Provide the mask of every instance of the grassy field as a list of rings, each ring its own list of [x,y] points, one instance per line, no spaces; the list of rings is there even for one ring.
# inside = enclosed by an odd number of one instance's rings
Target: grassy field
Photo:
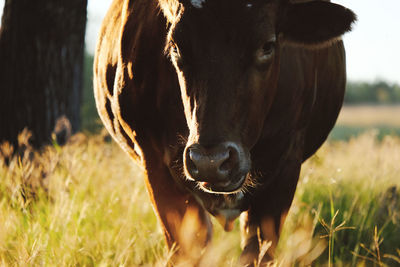
[[[27,135],[21,137],[20,157],[11,157],[12,147],[1,145],[0,162],[0,266],[165,266],[173,253],[166,250],[162,236],[145,189],[141,170],[112,142],[106,142],[106,135],[86,136],[78,133],[65,147],[49,146],[39,152],[31,150],[26,141]],[[374,131],[347,141],[331,141],[323,146],[303,167],[300,181],[293,206],[282,234],[276,266],[344,266],[400,266],[400,138],[389,136],[378,142]],[[206,250],[201,266],[236,266],[236,261],[240,253],[240,241],[237,223],[233,232],[226,233],[215,223],[215,234],[211,249]]]
[[[344,106],[339,116],[338,120],[338,124],[342,125],[351,126],[357,125],[358,126],[373,126],[380,125],[396,127],[400,128],[400,106],[383,106],[361,105],[355,106]]]

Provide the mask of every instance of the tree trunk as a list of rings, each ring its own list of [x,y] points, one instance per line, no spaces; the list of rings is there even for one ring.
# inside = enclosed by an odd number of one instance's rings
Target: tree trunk
[[[0,34],[0,142],[8,141],[15,145],[17,144],[17,136],[25,127],[33,133],[32,143],[36,148],[51,141],[51,134],[54,129],[57,119],[64,116],[70,121],[73,131],[77,131],[80,126],[80,108],[83,66],[84,44],[87,10],[87,0],[6,0],[5,3]]]

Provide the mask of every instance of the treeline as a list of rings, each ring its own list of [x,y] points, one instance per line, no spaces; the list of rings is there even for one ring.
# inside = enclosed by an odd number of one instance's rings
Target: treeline
[[[380,104],[384,105],[393,104],[400,104],[400,86],[395,83],[389,83],[385,81],[379,80],[374,82],[357,82],[349,81],[347,84],[346,92],[344,100],[345,104]]]

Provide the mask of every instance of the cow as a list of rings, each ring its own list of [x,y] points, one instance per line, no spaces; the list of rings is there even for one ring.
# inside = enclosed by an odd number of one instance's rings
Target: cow
[[[293,199],[302,163],[323,144],[335,123],[343,101],[346,81],[345,52],[341,36],[351,29],[357,17],[350,9],[327,1],[249,0],[114,0],[102,24],[96,50],[94,68],[94,89],[97,108],[104,125],[114,139],[132,158],[143,166],[147,189],[165,235],[168,247],[178,246],[177,255],[183,255],[181,226],[186,215],[190,213],[193,222],[191,231],[197,234],[192,242],[205,247],[212,238],[210,215],[215,216],[226,231],[232,230],[234,220],[239,217],[243,249],[240,259],[241,264],[252,264],[260,252],[260,241],[271,241],[271,247],[263,257],[264,262],[273,259],[280,232]]]

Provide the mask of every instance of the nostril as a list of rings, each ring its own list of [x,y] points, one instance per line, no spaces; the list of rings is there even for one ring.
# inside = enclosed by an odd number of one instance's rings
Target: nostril
[[[188,152],[189,158],[192,162],[195,162],[199,160],[199,153],[197,153],[192,149],[188,149],[189,153]]]
[[[198,158],[199,157],[195,155],[197,154],[191,150],[193,149],[189,149],[189,150],[186,156],[186,167],[190,174],[193,178],[197,177],[199,173],[199,171],[195,163]]]
[[[237,165],[238,163],[238,157],[239,157],[238,153],[234,148],[230,147],[228,149],[228,157],[224,161],[219,168],[220,170],[225,172],[233,170]]]

